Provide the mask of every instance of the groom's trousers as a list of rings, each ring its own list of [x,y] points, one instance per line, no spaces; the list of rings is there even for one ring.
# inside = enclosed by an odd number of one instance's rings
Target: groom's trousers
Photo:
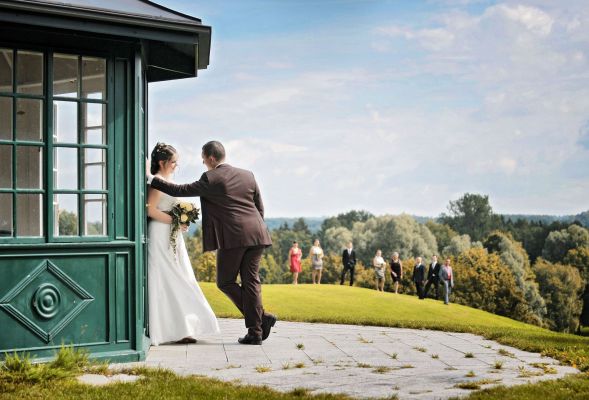
[[[245,247],[217,250],[217,287],[227,295],[241,312],[244,316],[245,320],[245,324],[251,334],[258,336],[262,336],[262,319],[264,312],[262,305],[261,292],[261,283],[259,277],[259,265],[265,246],[257,246],[253,247]],[[241,279],[241,286],[236,282],[238,273]]]

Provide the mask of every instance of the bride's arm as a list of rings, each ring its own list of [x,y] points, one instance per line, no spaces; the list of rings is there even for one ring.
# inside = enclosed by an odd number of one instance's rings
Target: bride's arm
[[[159,202],[161,196],[161,192],[152,188],[149,188],[148,195],[147,213],[149,217],[157,221],[168,224],[172,224],[172,217],[168,214],[160,210],[158,210],[156,206]]]

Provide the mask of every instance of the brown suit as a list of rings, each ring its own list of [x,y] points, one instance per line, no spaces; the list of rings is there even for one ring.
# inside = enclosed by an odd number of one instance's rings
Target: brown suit
[[[264,312],[261,300],[261,284],[258,273],[259,265],[264,248],[272,244],[268,230],[263,220],[264,209],[259,189],[252,172],[234,167],[227,164],[221,164],[215,169],[205,172],[198,181],[189,184],[177,185],[154,177],[151,183],[151,187],[176,197],[187,197],[200,196],[202,209],[203,251],[217,250],[217,285],[234,303],[245,317],[245,322],[251,334],[262,335],[261,323]],[[240,287],[236,282],[238,272],[243,283]]]

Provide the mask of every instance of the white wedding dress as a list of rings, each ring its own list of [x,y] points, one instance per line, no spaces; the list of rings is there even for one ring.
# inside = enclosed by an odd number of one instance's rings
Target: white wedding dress
[[[169,241],[171,225],[152,220],[148,224],[148,284],[149,306],[149,330],[152,345],[158,345],[163,343],[177,341],[187,337],[198,339],[200,336],[219,333],[219,327],[218,322],[208,302],[202,292],[196,280],[188,255],[183,237],[180,231],[177,236],[177,251],[175,255]],[[169,211],[178,200],[162,192],[157,208],[162,211]]]

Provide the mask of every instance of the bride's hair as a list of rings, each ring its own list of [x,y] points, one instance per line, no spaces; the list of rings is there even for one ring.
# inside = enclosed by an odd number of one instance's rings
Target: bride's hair
[[[162,142],[158,142],[154,148],[151,153],[151,163],[150,168],[151,174],[155,174],[159,172],[160,168],[159,161],[167,161],[171,160],[173,156],[177,153],[176,149],[172,146],[168,144]]]

